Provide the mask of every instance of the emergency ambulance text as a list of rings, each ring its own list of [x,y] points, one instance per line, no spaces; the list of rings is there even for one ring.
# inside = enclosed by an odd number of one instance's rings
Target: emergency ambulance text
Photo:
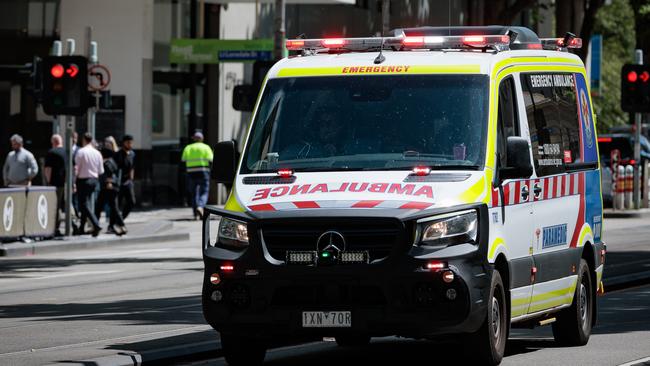
[[[359,73],[407,73],[411,66],[361,66],[357,67],[353,66],[351,67],[345,67],[341,70],[343,74]]]
[[[418,187],[414,184],[386,183],[370,183],[344,182],[333,186],[326,183],[294,185],[282,185],[275,187],[258,189],[252,198],[253,201],[284,196],[324,193],[353,192],[386,193],[393,194],[417,196],[422,196],[433,200],[433,192],[431,186],[425,185]]]

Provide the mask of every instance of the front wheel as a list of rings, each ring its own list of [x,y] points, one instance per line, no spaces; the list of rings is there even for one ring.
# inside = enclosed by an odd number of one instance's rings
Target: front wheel
[[[239,336],[226,334],[221,334],[221,344],[223,351],[224,357],[228,364],[232,366],[247,366],[262,365],[264,360],[267,348],[266,344],[261,340],[243,336]]]
[[[483,365],[496,365],[500,364],[505,352],[505,348],[509,332],[510,321],[510,317],[507,311],[506,296],[506,292],[499,272],[495,270],[493,273],[490,291],[490,295],[488,299],[487,315],[485,321],[479,330],[470,336],[471,344],[478,351],[475,355]]]
[[[589,339],[592,327],[592,317],[594,309],[594,301],[593,290],[589,266],[585,260],[581,258],[579,269],[576,289],[571,307],[561,311],[556,317],[557,321],[552,324],[553,335],[558,344],[566,346],[581,346],[587,344]]]

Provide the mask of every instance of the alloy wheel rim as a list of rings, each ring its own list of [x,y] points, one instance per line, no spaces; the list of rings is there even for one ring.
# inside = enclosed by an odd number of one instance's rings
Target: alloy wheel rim
[[[584,283],[585,282],[581,282],[580,287],[579,299],[580,305],[580,315],[583,328],[586,328],[588,311],[588,309],[587,289]]]
[[[494,296],[492,299],[492,329],[495,340],[495,344],[496,343],[500,342],[501,324],[500,307],[498,299]]]

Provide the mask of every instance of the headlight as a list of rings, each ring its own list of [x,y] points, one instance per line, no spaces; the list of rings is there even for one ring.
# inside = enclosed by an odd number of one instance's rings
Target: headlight
[[[233,247],[239,247],[237,248],[247,247],[249,243],[246,223],[222,217],[219,224],[217,244]]]
[[[420,220],[418,221],[415,244],[422,246],[431,246],[435,247],[446,246],[464,243],[469,243],[476,244],[477,237],[478,219],[476,210],[466,210],[442,215]]]

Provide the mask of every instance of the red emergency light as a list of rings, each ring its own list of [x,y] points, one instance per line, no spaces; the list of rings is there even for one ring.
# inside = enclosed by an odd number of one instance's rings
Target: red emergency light
[[[438,261],[431,261],[427,263],[426,268],[430,270],[440,270],[446,267],[446,265],[444,262]]]
[[[610,137],[600,137],[596,140],[599,142],[605,142],[607,143],[612,142],[612,138]]]
[[[282,178],[288,178],[292,177],[294,173],[292,169],[280,169],[277,171],[277,175]]]
[[[333,39],[324,39],[322,40],[322,44],[324,47],[331,48],[343,47],[346,43],[346,39],[335,38]]]
[[[223,272],[233,272],[234,270],[234,266],[230,264],[225,264],[220,266],[220,270]]]
[[[413,168],[412,173],[413,174],[417,176],[425,176],[430,174],[431,170],[431,168],[430,167],[422,166],[417,166]]]

